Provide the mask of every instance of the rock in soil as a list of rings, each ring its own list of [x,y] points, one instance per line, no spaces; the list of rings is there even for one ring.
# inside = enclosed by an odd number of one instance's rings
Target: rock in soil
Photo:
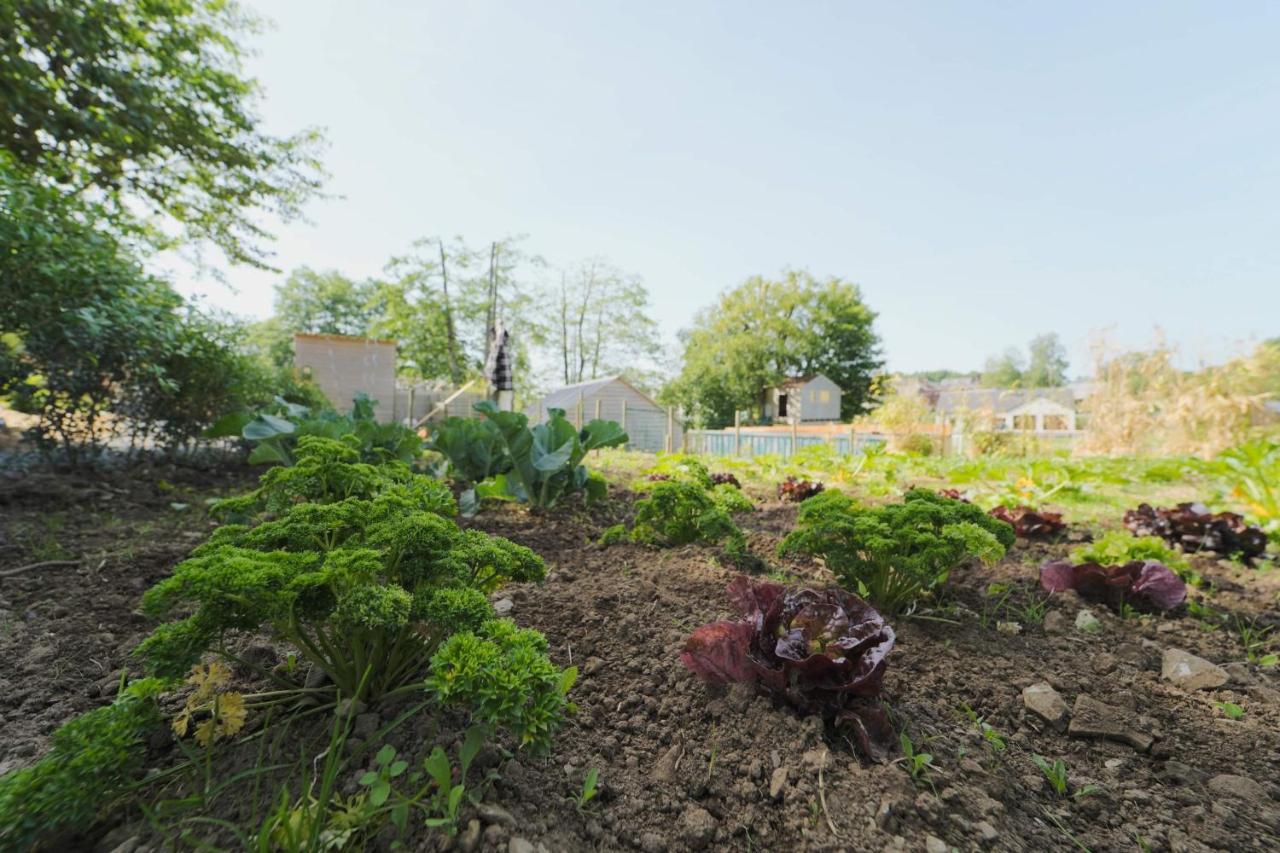
[[[716,830],[716,822],[713,816],[703,808],[695,806],[691,806],[682,813],[680,820],[680,828],[681,838],[690,849],[698,850],[706,848],[714,838]]]
[[[1154,741],[1153,737],[1132,727],[1127,720],[1133,715],[1128,711],[1105,704],[1086,694],[1079,694],[1072,711],[1068,733],[1074,737],[1107,739],[1127,744],[1142,752],[1148,751]]]
[[[1162,661],[1162,678],[1187,691],[1220,687],[1228,681],[1229,675],[1225,670],[1213,663],[1183,650],[1174,648],[1165,649]]]
[[[1044,720],[1060,732],[1066,729],[1069,710],[1065,701],[1057,691],[1047,682],[1039,682],[1023,689],[1022,694],[1023,702],[1026,708]]]

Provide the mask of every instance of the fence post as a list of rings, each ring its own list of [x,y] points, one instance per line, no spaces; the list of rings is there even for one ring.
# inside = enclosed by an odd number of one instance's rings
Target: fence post
[[[595,399],[594,410],[594,420],[601,420],[601,406],[602,400],[599,396]]]
[[[584,403],[582,394],[580,393],[578,397],[576,408],[576,418],[577,422],[576,425],[577,429],[581,430],[583,425],[583,409]]]
[[[665,448],[668,453],[672,452],[673,448],[673,431],[674,411],[672,407],[667,407],[667,420],[665,442]]]
[[[734,458],[741,456],[741,412],[735,409],[734,420]]]
[[[415,400],[416,384],[410,384],[408,391],[408,420],[411,425],[415,422]]]
[[[791,422],[791,437],[790,454],[793,455],[798,451],[798,419],[793,418]]]
[[[621,402],[621,426],[623,431],[627,432],[627,400],[624,398]],[[630,446],[634,442],[630,442],[630,436],[627,445]]]

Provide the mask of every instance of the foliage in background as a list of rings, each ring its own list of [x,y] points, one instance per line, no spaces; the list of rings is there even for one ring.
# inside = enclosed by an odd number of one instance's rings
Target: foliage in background
[[[162,683],[155,679],[144,679],[126,686],[112,704],[92,710],[63,724],[53,733],[50,751],[30,766],[0,776],[0,850],[13,851],[31,850],[38,840],[56,838],[60,833],[84,830],[116,802],[125,788],[141,772],[146,738],[161,720],[156,701]]]
[[[1218,461],[1232,482],[1232,496],[1244,502],[1248,514],[1253,518],[1274,538],[1280,536],[1280,445],[1272,441],[1258,440],[1227,450],[1219,456]]]
[[[796,528],[784,539],[779,548],[781,554],[800,552],[821,556],[842,585],[892,611],[900,611],[938,590],[953,569],[974,558],[990,564],[998,560],[1015,541],[1012,527],[991,517],[975,506],[943,497],[931,491],[916,489],[907,492],[902,503],[870,508],[859,507],[851,497],[831,490],[807,500],[801,506]]]
[[[1028,345],[1028,351],[1026,360],[1018,349],[1012,348],[1000,355],[987,359],[982,377],[982,386],[997,388],[1035,388],[1058,387],[1066,384],[1068,363],[1066,351],[1057,334],[1047,333],[1035,337]]]
[[[882,365],[879,340],[873,328],[875,314],[864,303],[858,286],[834,277],[821,281],[805,271],[787,271],[778,281],[755,276],[722,296],[717,304],[706,308],[695,315],[693,328],[682,333],[684,352],[682,373],[664,390],[664,400],[682,407],[693,422],[710,429],[732,425],[735,410],[761,414],[766,391],[787,378],[821,372],[842,388],[841,417],[847,419],[866,410],[873,378]]]
[[[1099,348],[1090,396],[1085,403],[1089,414],[1087,428],[1075,451],[1084,454],[1168,455],[1193,454],[1206,458],[1249,439],[1259,429],[1276,420],[1264,405],[1280,388],[1280,346],[1265,342],[1248,355],[1220,365],[1193,371],[1179,370],[1174,364],[1175,351],[1162,345],[1148,352],[1133,352],[1114,356]]]
[[[234,351],[238,327],[188,308],[167,283],[145,273],[128,243],[101,225],[106,215],[99,206],[83,203],[33,180],[0,152],[0,279],[5,282],[5,298],[0,301],[0,390],[16,409],[39,417],[32,436],[46,456],[60,449],[72,463],[96,457],[112,439],[123,438],[136,447],[153,442],[172,451],[189,449],[220,412],[270,399],[271,377],[247,357]]]
[[[563,409],[549,409],[545,422],[529,427],[527,416],[521,413],[500,411],[490,400],[475,404],[475,409],[496,426],[502,437],[505,452],[512,465],[507,472],[493,477],[475,491],[481,497],[513,499],[542,510],[552,508],[566,495],[583,493],[588,502],[603,499],[607,488],[603,477],[589,473],[582,461],[590,450],[625,445],[629,437],[615,421],[592,420],[579,431],[566,419]]]
[[[889,653],[896,637],[879,613],[858,598],[841,590],[788,589],[779,584],[738,576],[726,590],[739,618],[702,625],[688,638],[680,658],[686,667],[711,683],[752,683],[782,698],[805,714],[816,714],[851,733],[868,758],[881,758],[892,741],[892,728],[878,698]]]
[[[147,217],[148,236],[161,243],[161,221],[178,225],[186,242],[212,242],[233,261],[265,266],[263,212],[288,220],[297,216],[302,203],[318,194],[322,172],[316,155],[321,136],[314,129],[283,137],[263,132],[256,110],[261,90],[244,71],[242,39],[258,30],[255,18],[229,0],[146,2],[27,0],[0,5],[0,146],[45,186],[65,195],[100,199],[103,218],[117,230],[135,231],[137,210]]]

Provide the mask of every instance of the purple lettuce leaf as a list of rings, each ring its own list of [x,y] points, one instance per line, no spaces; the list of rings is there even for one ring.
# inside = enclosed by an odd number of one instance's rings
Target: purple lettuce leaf
[[[1133,561],[1119,566],[1104,566],[1095,562],[1073,564],[1068,560],[1048,561],[1040,567],[1040,584],[1045,591],[1052,593],[1074,590],[1084,598],[1101,602],[1117,611],[1126,604],[1137,609],[1151,612],[1173,610],[1186,599],[1186,585],[1170,568],[1156,561]]]

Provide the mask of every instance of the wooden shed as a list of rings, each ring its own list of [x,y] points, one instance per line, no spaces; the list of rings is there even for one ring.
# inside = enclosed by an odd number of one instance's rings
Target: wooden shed
[[[379,421],[387,422],[395,419],[396,387],[396,343],[392,341],[330,334],[296,333],[294,337],[294,363],[299,373],[315,383],[339,412],[349,411],[354,396],[363,392],[376,402],[375,415]]]
[[[668,411],[620,375],[616,375],[567,386],[548,393],[526,410],[531,422],[538,423],[545,419],[549,408],[562,408],[573,423],[580,425],[595,418],[618,421],[631,436],[627,448],[656,452],[666,449],[668,422]],[[672,421],[672,448],[677,449],[681,446],[682,427],[679,421]]]
[[[841,421],[841,388],[833,381],[821,373],[793,378],[767,391],[764,407],[764,416],[773,421],[802,423],[837,422]]]

